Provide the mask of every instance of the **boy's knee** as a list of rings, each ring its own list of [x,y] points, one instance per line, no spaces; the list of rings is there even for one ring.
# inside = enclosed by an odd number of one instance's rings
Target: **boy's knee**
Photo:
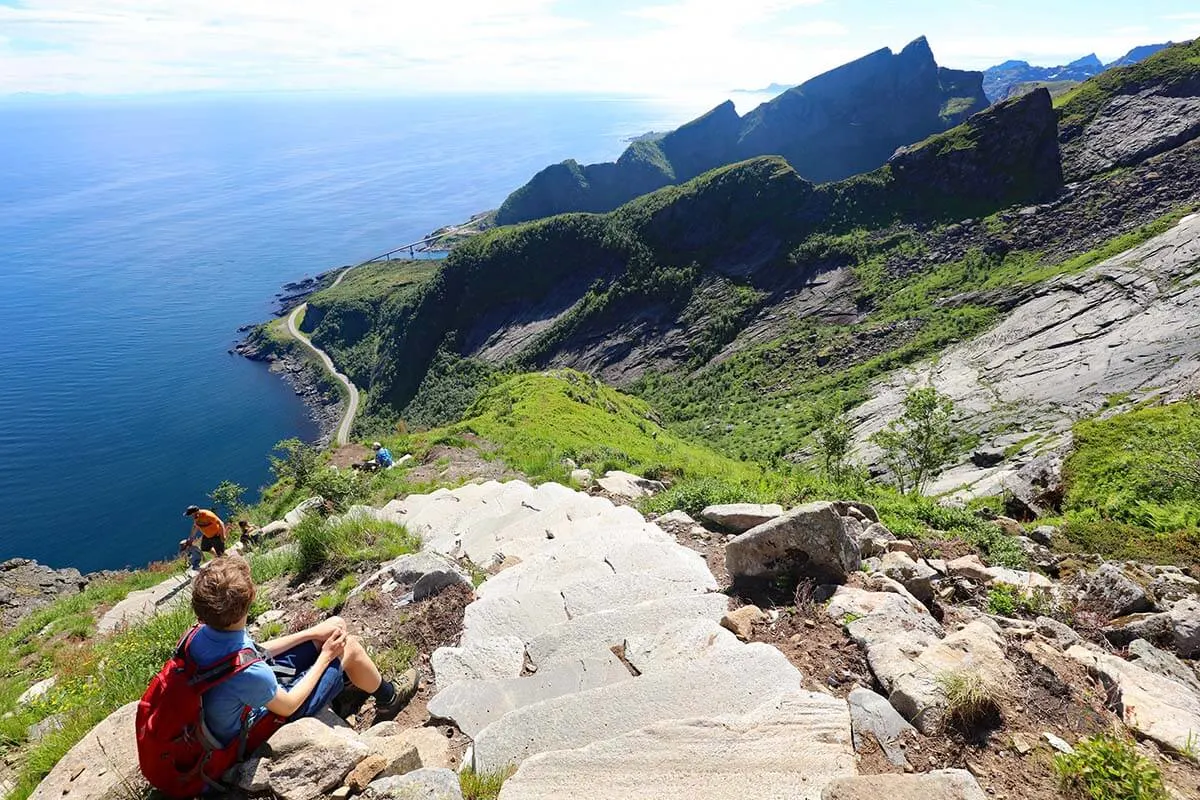
[[[324,623],[336,629],[347,630],[347,625],[343,617],[337,616],[329,617]]]

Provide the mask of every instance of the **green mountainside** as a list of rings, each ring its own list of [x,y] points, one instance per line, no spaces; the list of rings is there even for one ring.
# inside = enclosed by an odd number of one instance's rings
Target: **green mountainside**
[[[701,117],[664,136],[637,139],[616,162],[583,166],[572,160],[548,167],[507,198],[497,213],[498,224],[512,224],[574,211],[607,212],[647,192],[689,180],[713,168],[764,155],[781,155],[802,177],[815,182],[837,180],[880,167],[898,148],[955,125],[987,106],[980,73],[939,68],[924,36],[897,54],[886,48],[807,81],[739,118],[732,102],[726,102]]]

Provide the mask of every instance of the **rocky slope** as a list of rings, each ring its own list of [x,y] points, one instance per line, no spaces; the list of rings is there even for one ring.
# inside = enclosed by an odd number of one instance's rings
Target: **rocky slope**
[[[380,508],[354,507],[352,515],[399,521],[424,537],[424,551],[369,569],[356,592],[372,592],[372,627],[426,613],[440,604],[462,616],[449,644],[426,653],[433,691],[395,722],[353,727],[332,714],[288,725],[232,776],[238,795],[308,800],[320,797],[461,798],[455,742],[469,741],[462,766],[507,775],[499,800],[571,797],[583,786],[596,798],[728,798],[731,794],[828,800],[902,796],[978,800],[985,797],[1058,798],[1059,777],[1087,775],[1053,759],[1119,727],[1142,742],[1124,744],[1178,797],[1200,797],[1200,774],[1191,743],[1200,730],[1200,677],[1193,659],[1200,653],[1200,582],[1176,568],[1058,556],[1026,537],[1013,537],[1040,572],[989,565],[972,553],[951,559],[934,551],[939,542],[898,540],[865,503],[817,502],[790,509],[743,505],[705,508],[706,528],[679,511],[649,523],[614,492],[643,495],[650,482],[614,472],[590,496],[553,483],[489,482],[395,500]],[[34,799],[92,800],[138,789],[130,705],[117,711],[66,755],[32,795]],[[486,569],[487,577],[472,593],[462,563]],[[955,686],[968,680],[983,707],[966,706]],[[1024,533],[1016,522],[1001,519],[996,532]],[[291,628],[305,624],[299,605],[292,612]],[[1056,532],[1040,528],[1032,534],[1050,542]]]
[[[572,160],[546,168],[506,200],[497,213],[498,224],[512,224],[572,211],[607,212],[647,192],[689,180],[716,167],[763,155],[782,155],[802,177],[815,182],[836,180],[877,168],[898,148],[955,125],[987,105],[977,73],[939,68],[923,36],[896,54],[885,48],[792,88],[741,118],[730,101],[665,136],[635,141],[616,162],[583,166]]]
[[[1090,54],[1066,65],[1047,67],[1038,67],[1021,60],[1011,60],[987,69],[984,73],[983,89],[990,101],[995,102],[1007,99],[1019,88],[1030,84],[1047,83],[1080,83],[1109,69],[1135,64],[1170,46],[1170,42],[1163,44],[1147,45],[1134,48],[1125,55],[1106,65],[1094,54]]]

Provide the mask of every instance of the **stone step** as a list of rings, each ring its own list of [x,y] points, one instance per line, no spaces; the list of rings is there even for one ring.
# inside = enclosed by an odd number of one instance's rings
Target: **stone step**
[[[740,797],[818,800],[824,787],[835,778],[853,776],[856,772],[846,703],[824,694],[793,691],[742,716],[663,722],[578,749],[546,752],[528,759],[504,785],[499,800],[553,800],[580,795],[580,787],[585,787],[589,800],[723,800]]]
[[[192,576],[186,573],[174,576],[150,588],[131,592],[102,616],[97,625],[97,633],[104,634],[109,633],[123,626],[140,624],[162,610],[175,607],[189,601],[191,597]]]
[[[656,634],[665,627],[679,622],[697,618],[711,620],[715,626],[728,610],[728,598],[720,594],[695,594],[660,599],[624,608],[606,610],[573,618],[546,630],[527,643],[526,651],[532,664],[539,669],[601,654],[616,646],[624,646],[628,638]]]
[[[435,685],[440,689],[462,680],[486,680],[518,677],[523,669],[525,657],[525,646],[521,639],[511,636],[501,636],[473,641],[465,646],[437,648],[431,656],[430,662],[435,678]]]
[[[541,589],[510,595],[486,596],[475,601],[466,608],[461,644],[465,644],[480,639],[511,635],[528,642],[553,626],[571,619],[602,611],[616,610],[666,598],[714,592],[717,588],[716,581],[709,576],[692,581],[675,581],[644,574],[623,575],[607,574],[564,587],[559,590]]]
[[[556,531],[556,535],[565,533],[567,527],[581,520],[616,512],[609,500],[580,494],[557,484],[543,484],[532,499],[505,514],[471,519],[458,534],[458,546],[468,558],[480,566],[490,567],[509,556],[521,557],[524,551],[519,542],[540,543],[547,540],[546,530]],[[611,521],[615,523],[628,518],[614,516]]]
[[[801,689],[801,674],[776,648],[759,643],[716,652],[711,656],[613,684],[553,699],[517,709],[485,728],[474,740],[473,766],[477,772],[490,772],[514,766],[539,753],[578,748],[668,720],[690,719],[728,714],[746,714],[782,694]],[[849,739],[848,720],[844,736]]]
[[[535,703],[601,686],[632,679],[632,673],[610,652],[600,657],[583,659],[567,664],[563,664],[523,677],[493,680],[464,680],[453,683],[438,693],[429,703],[429,713],[436,718],[453,721],[468,737],[474,737],[484,728],[512,711]]]
[[[421,505],[408,519],[406,523],[410,531],[422,536],[426,546],[446,554],[456,554],[460,528],[474,521],[499,516],[521,507],[522,502],[534,499],[534,489],[524,482],[512,482],[506,485],[495,481],[489,481],[482,484],[469,484],[454,490],[447,495]]]
[[[645,575],[690,586],[718,587],[702,556],[674,543],[646,541],[622,528],[597,532],[589,541],[572,544],[567,542],[534,555],[486,581],[478,590],[479,597],[494,597],[540,590],[562,591],[578,583],[601,579],[608,575]]]

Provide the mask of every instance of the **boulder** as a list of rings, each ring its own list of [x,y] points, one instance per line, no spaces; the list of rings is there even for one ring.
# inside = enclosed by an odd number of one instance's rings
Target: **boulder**
[[[778,504],[757,504],[739,503],[707,506],[700,514],[701,519],[729,532],[740,534],[782,515],[785,510]]]
[[[1194,658],[1200,654],[1200,599],[1189,597],[1175,603],[1168,613],[1171,625],[1175,648],[1179,655],[1186,658]]]
[[[89,732],[62,757],[31,795],[31,800],[104,800],[124,793],[126,786],[140,782],[140,777],[134,732],[137,701],[124,705]]]
[[[431,662],[437,686],[443,688],[459,680],[506,678],[519,676],[524,665],[525,645],[519,638],[507,636],[474,640],[462,647],[440,648],[431,655]]]
[[[259,529],[259,533],[264,539],[282,535],[289,533],[292,526],[285,520],[276,520],[266,525]]]
[[[880,572],[904,586],[904,588],[920,601],[927,604],[933,602],[933,588],[932,579],[938,574],[926,564],[916,562],[905,552],[894,550],[883,555]]]
[[[998,465],[1006,460],[1006,454],[1004,448],[988,448],[974,451],[971,455],[971,461],[974,465],[983,469],[990,468]]]
[[[821,800],[907,800],[987,800],[987,796],[969,771],[963,770],[943,770],[922,774],[897,774],[862,776],[836,779],[826,786],[821,795]]]
[[[911,661],[909,668],[898,673],[884,686],[890,689],[889,700],[895,708],[925,734],[930,735],[939,730],[947,707],[947,699],[944,683],[945,679],[958,673],[971,673],[978,676],[986,686],[1001,694],[1016,683],[1016,672],[1005,656],[1003,638],[983,621],[976,621],[932,644]]]
[[[753,635],[753,624],[765,620],[766,616],[758,606],[752,605],[747,605],[728,613],[721,619],[720,623],[722,627],[732,632],[742,641],[749,641]]]
[[[665,525],[670,525],[685,526],[691,528],[696,525],[696,521],[688,514],[684,511],[680,510],[675,510],[656,518],[654,522],[661,527]]]
[[[363,734],[364,741],[376,752],[386,755],[405,745],[410,745],[416,749],[421,767],[453,769],[454,759],[450,750],[450,742],[440,730],[430,727],[421,727],[406,729],[394,721],[387,721],[376,725]],[[389,739],[385,745],[372,740]]]
[[[1171,619],[1169,613],[1144,613],[1131,615],[1112,620],[1102,631],[1107,640],[1116,647],[1125,647],[1137,639],[1143,639],[1158,645],[1169,646],[1173,638]]]
[[[571,471],[570,476],[570,483],[574,486],[582,488],[590,488],[595,482],[594,473],[588,469],[576,469]]]
[[[1033,528],[1029,533],[1029,537],[1036,543],[1046,547],[1052,546],[1053,539],[1057,536],[1059,532],[1057,528],[1048,525],[1044,525]]]
[[[726,551],[726,569],[735,582],[751,579],[769,579],[785,576],[795,577],[806,576],[837,583],[844,582],[848,574],[858,569],[860,562],[859,544],[848,536],[833,503],[817,502],[798,507],[782,516],[749,530],[729,542]]]
[[[970,554],[948,562],[947,567],[948,574],[954,577],[960,577],[981,583],[985,583],[991,579],[992,575],[977,555]]]
[[[375,781],[368,786],[364,796],[373,800],[464,800],[458,775],[449,769],[420,769],[402,776],[387,777]]]
[[[1005,477],[1003,487],[1007,492],[1008,515],[1030,520],[1060,510],[1064,491],[1062,476],[1062,455],[1051,453],[1036,458],[1020,468],[1016,473]]]
[[[1061,622],[1049,617],[1042,616],[1035,620],[1036,632],[1056,645],[1059,649],[1064,651],[1081,642],[1081,638],[1072,628]]]
[[[285,515],[283,520],[290,528],[298,525],[309,513],[314,513],[321,508],[324,503],[324,498],[320,496],[314,496],[303,501]]]
[[[264,755],[270,759],[267,770],[271,791],[281,800],[315,800],[342,785],[349,774],[363,759],[372,754],[370,748],[349,730],[333,728],[316,718],[304,718],[288,724],[275,733],[265,747]]]
[[[1182,684],[1113,655],[1093,651],[1082,646],[1074,646],[1067,651],[1067,655],[1087,667],[1089,671],[1103,682],[1109,693],[1109,705],[1120,714],[1124,723],[1141,737],[1150,739],[1167,749],[1195,760],[1195,743],[1200,727],[1200,697]]]
[[[1149,592],[1153,597],[1158,607],[1168,610],[1178,601],[1187,598],[1194,597],[1200,593],[1200,582],[1182,573],[1168,572],[1160,572],[1151,582],[1148,587]]]
[[[42,698],[52,689],[57,685],[57,676],[51,676],[34,684],[27,689],[16,699],[16,706],[22,706],[30,704]]]
[[[1005,516],[1000,516],[991,521],[1001,529],[1006,536],[1013,537],[1023,536],[1024,529],[1020,522]]]
[[[389,762],[387,758],[378,754],[371,754],[358,763],[350,772],[345,781],[345,787],[349,788],[353,793],[360,793],[386,768]]]
[[[864,536],[878,539],[889,540],[894,540],[896,537],[886,526],[879,522],[874,522],[867,526],[864,531]]]
[[[241,790],[249,794],[264,794],[270,791],[270,780],[268,771],[269,759],[260,757],[250,759],[241,764],[238,768],[235,784]]]
[[[1088,578],[1083,591],[1083,601],[1103,610],[1111,618],[1123,617],[1132,614],[1152,610],[1152,605],[1144,588],[1130,578],[1116,565],[1107,563],[1102,565]]]
[[[868,689],[858,688],[849,693],[848,701],[855,752],[862,752],[869,744],[868,735],[874,738],[891,764],[898,767],[905,767],[909,763],[906,757],[903,741],[905,735],[916,735],[916,731],[894,708],[887,699]]]
[[[609,494],[628,500],[636,500],[656,494],[665,490],[665,486],[662,482],[641,477],[626,472],[613,470],[606,473],[604,477],[597,481],[598,485]]]
[[[450,560],[431,551],[425,550],[417,553],[398,557],[383,567],[398,584],[412,587],[413,601],[420,601],[435,596],[445,589],[455,585],[460,585],[473,590],[473,584],[470,577]]]
[[[864,523],[864,527],[881,522],[877,511],[872,505],[859,501],[846,500],[833,502],[835,512],[841,517],[852,516]]]
[[[1171,653],[1155,647],[1145,640],[1137,639],[1130,643],[1128,647],[1130,662],[1148,671],[1177,682],[1200,694],[1200,677],[1194,669]]]

